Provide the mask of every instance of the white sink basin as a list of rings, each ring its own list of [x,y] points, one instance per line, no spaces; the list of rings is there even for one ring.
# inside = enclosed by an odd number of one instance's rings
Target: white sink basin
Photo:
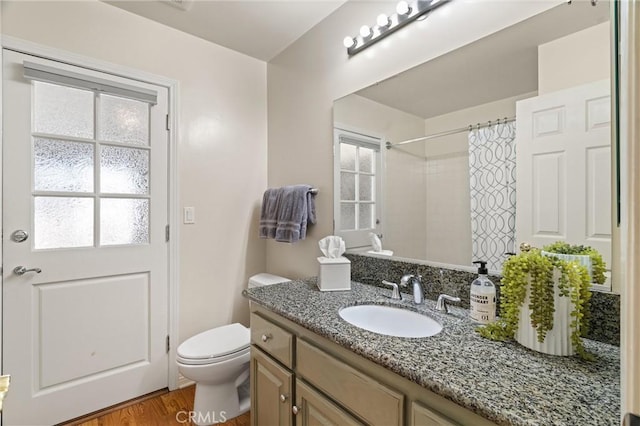
[[[442,329],[442,325],[435,320],[425,315],[410,310],[382,305],[357,305],[340,309],[339,314],[342,319],[360,328],[380,334],[401,337],[411,337],[416,338],[433,336],[439,333]]]

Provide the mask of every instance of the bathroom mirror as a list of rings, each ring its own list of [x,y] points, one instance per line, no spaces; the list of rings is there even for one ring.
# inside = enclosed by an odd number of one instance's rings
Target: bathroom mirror
[[[583,220],[592,238],[586,241],[600,250],[609,266],[611,257],[611,119],[610,96],[611,52],[610,3],[599,0],[594,7],[589,1],[561,5],[334,102],[335,188],[335,233],[344,237],[351,251],[419,260],[442,264],[472,267],[475,249],[483,245],[493,245],[493,251],[503,258],[505,251],[517,251],[521,237],[505,242],[504,230],[514,228],[514,217],[527,214],[527,220],[537,223],[538,232],[559,239],[571,240],[561,235],[575,218],[562,212],[570,223],[556,223],[545,214],[546,206],[556,203],[557,210],[577,204],[584,212],[597,204],[602,211]],[[498,163],[497,159],[524,141],[524,133],[549,137],[574,119],[552,106],[544,107],[545,102],[562,93],[561,103],[579,102],[573,98],[580,88],[599,84],[598,102],[588,101],[587,126],[599,128],[608,146],[589,147],[579,160],[568,150],[563,158],[528,152],[530,171],[514,170],[515,165]],[[544,206],[528,203],[520,197],[539,199],[541,181],[566,167],[585,162],[588,170],[576,171],[584,188],[578,190],[565,187],[572,197],[557,203],[559,195],[548,189],[543,190]],[[511,176],[519,204],[528,207],[508,213],[502,211],[505,204],[515,204],[516,196],[512,193],[488,196],[501,198],[485,217],[476,218],[476,209],[487,201],[474,194],[475,180],[489,180],[498,187]],[[470,146],[487,138],[501,142],[499,151],[470,153]],[[491,177],[476,177],[477,170],[494,166],[499,168]],[[381,235],[382,251],[371,245],[370,232]],[[493,263],[492,271],[500,270],[500,260]],[[571,193],[581,192],[581,196],[574,199]],[[517,106],[522,116],[515,120]]]

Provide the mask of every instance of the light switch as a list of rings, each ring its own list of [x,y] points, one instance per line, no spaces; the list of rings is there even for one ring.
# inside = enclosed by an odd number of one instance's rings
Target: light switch
[[[195,207],[184,207],[183,210],[183,223],[186,224],[195,224]]]

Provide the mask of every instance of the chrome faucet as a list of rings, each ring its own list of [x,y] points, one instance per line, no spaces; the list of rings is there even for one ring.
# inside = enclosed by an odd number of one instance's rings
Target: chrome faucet
[[[407,274],[402,277],[400,282],[401,286],[409,287],[410,286],[412,290],[415,304],[424,304],[424,288],[422,282],[422,275],[417,275]]]

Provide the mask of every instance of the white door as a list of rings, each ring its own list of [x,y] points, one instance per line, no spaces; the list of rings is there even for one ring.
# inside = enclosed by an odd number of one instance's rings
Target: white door
[[[168,306],[167,268],[168,246],[164,238],[167,221],[167,133],[165,126],[168,93],[166,89],[5,50],[3,92],[3,357],[2,373],[12,374],[11,395],[4,402],[3,419],[6,425],[41,425],[61,422],[167,386],[168,380],[168,357],[166,349]]]
[[[517,102],[516,165],[517,181],[516,237],[518,246],[522,241],[538,247],[560,240],[573,244],[589,245],[601,252],[609,269],[611,264],[611,135],[610,88],[608,79],[524,100]]]

